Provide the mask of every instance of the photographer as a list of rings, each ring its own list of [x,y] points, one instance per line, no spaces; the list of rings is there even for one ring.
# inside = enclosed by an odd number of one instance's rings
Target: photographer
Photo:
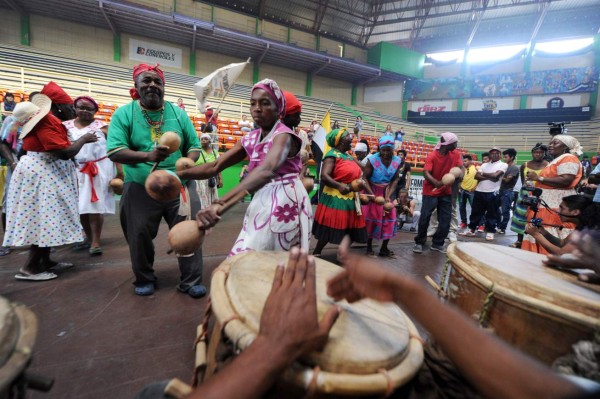
[[[546,231],[553,236],[562,239],[566,238],[576,226],[571,223],[562,223],[557,212],[563,197],[576,194],[575,188],[582,177],[582,167],[577,155],[582,154],[581,147],[577,139],[571,136],[561,134],[553,137],[549,144],[549,153],[554,159],[538,174],[532,171],[527,172],[527,179],[533,182],[536,188],[542,189],[541,200],[548,206],[540,208],[536,216],[531,208],[527,211],[527,220],[534,218],[540,218],[548,225],[557,225],[562,227],[547,227]],[[523,240],[521,248],[528,251],[546,254],[547,250],[538,244],[532,236],[527,234]]]
[[[559,206],[558,214],[562,223],[571,223],[575,224],[577,230],[582,230],[586,228],[592,230],[600,230],[600,204],[595,202],[589,197],[582,195],[571,195],[563,198]],[[537,221],[533,221],[525,227],[525,232],[534,238],[537,244],[544,248],[549,254],[561,254],[570,252],[571,250],[567,245],[570,239],[570,235],[562,239],[551,234],[541,225]]]

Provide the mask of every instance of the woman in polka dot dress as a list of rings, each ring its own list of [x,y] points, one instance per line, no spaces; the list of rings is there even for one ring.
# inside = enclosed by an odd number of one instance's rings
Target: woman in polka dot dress
[[[86,134],[72,144],[68,141],[67,132],[60,119],[49,113],[52,106],[57,114],[71,117],[72,113],[71,109],[62,105],[68,104],[69,96],[52,82],[43,88],[48,95],[38,94],[29,102],[19,103],[13,114],[22,127],[23,148],[28,153],[21,158],[13,174],[8,195],[9,209],[7,216],[7,227],[4,242],[4,246],[31,246],[28,258],[15,276],[17,280],[40,281],[49,280],[58,276],[51,270],[59,265],[49,257],[51,247],[83,241],[82,227],[79,221],[77,179],[74,165],[70,158],[77,154],[84,144],[97,141],[97,137],[92,133]]]

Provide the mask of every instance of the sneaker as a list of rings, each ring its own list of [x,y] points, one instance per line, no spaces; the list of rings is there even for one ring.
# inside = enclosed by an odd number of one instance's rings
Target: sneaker
[[[155,288],[153,283],[149,283],[151,284],[147,284],[140,286],[136,286],[134,290],[134,293],[139,296],[148,296],[154,294]]]
[[[461,236],[470,237],[475,237],[476,235],[477,234],[473,231],[469,229],[466,230],[458,234]]]
[[[478,232],[482,233],[485,232],[485,227],[483,226],[478,226],[477,231]]]
[[[191,287],[187,290],[188,295],[189,295],[193,298],[200,298],[206,295],[207,291],[206,287],[202,284],[198,284]]]
[[[493,241],[494,239],[494,233],[487,233],[485,237],[485,240],[488,241]]]
[[[461,223],[459,227],[460,229],[464,229],[467,228],[467,224],[463,222],[464,223]]]
[[[446,247],[444,245],[440,245],[432,244],[431,246],[431,250],[437,251],[445,254],[447,251]]]
[[[505,234],[505,229],[500,229],[496,232],[499,234]]]
[[[449,241],[451,242],[455,242],[457,241],[457,237],[455,233],[454,232],[450,232],[448,236]]]
[[[423,245],[419,244],[415,244],[415,246],[413,248],[413,252],[416,253],[421,254],[423,251]]]

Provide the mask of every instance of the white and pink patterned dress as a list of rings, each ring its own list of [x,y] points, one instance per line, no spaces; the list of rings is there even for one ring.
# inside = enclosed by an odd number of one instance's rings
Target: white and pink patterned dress
[[[312,227],[312,209],[308,194],[299,178],[299,173],[302,165],[299,153],[287,159],[274,173],[278,176],[256,192],[246,212],[242,229],[231,251],[230,256],[249,250],[256,250],[289,251],[291,247],[296,246],[308,250],[310,234]],[[300,138],[282,123],[278,122],[264,139],[260,142],[261,129],[248,132],[242,140],[242,144],[249,157],[248,173],[262,163],[273,145],[274,138],[281,134],[289,134],[298,139]]]

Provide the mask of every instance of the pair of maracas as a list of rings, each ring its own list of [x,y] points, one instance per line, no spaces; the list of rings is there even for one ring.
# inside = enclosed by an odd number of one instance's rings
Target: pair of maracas
[[[453,184],[456,180],[456,179],[461,177],[462,176],[462,172],[461,168],[457,167],[452,167],[450,171],[442,176],[441,181],[444,186],[449,186]],[[435,191],[439,189],[441,189],[441,186],[440,188],[436,188],[432,191]]]

